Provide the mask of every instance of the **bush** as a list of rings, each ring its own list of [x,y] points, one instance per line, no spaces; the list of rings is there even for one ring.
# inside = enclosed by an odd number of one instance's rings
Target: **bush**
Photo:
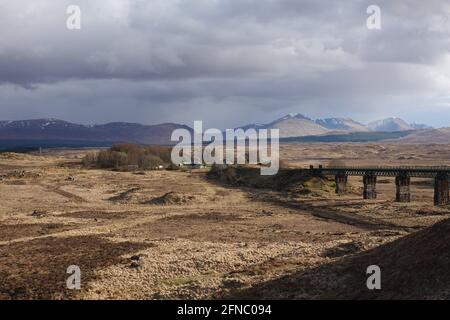
[[[142,157],[138,159],[138,163],[137,164],[139,168],[146,169],[154,169],[159,167],[159,166],[164,164],[164,163],[161,158],[157,157],[159,156],[149,155],[143,155]]]
[[[82,165],[85,167],[95,167],[97,163],[97,153],[93,152],[89,152],[91,153],[86,154],[84,158],[82,160]]]
[[[83,165],[87,167],[111,168],[119,170],[150,169],[155,169],[162,165],[163,166],[168,166],[171,162],[171,148],[158,146],[144,146],[132,144],[115,144],[110,149],[101,151],[97,154],[87,154],[82,161]]]
[[[118,168],[126,166],[128,163],[127,155],[125,152],[121,152],[109,150],[105,150],[107,151],[102,151],[98,154],[97,161],[98,166],[102,168]]]

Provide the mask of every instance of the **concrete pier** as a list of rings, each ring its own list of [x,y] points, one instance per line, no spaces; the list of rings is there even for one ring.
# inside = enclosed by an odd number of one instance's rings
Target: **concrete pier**
[[[377,197],[376,186],[377,176],[368,174],[365,174],[363,177],[364,190],[363,191],[363,198],[366,199],[376,199]]]
[[[434,203],[437,206],[448,205],[449,203],[449,178],[448,174],[438,174],[435,179]]]
[[[410,181],[411,181],[410,177],[405,174],[400,174],[402,175],[397,176],[395,180],[396,186],[396,201],[404,203],[409,202],[411,201],[410,188]]]
[[[336,187],[335,192],[338,194],[343,194],[347,192],[347,186],[348,176],[345,174],[337,174],[336,176],[335,174],[335,179]]]

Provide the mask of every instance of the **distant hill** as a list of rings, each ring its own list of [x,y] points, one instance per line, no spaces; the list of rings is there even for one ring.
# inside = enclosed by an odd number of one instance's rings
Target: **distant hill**
[[[120,122],[89,126],[71,123],[66,121],[55,119],[36,119],[32,120],[8,121],[0,121],[0,140],[50,140],[110,142],[129,142],[147,144],[171,144],[170,138],[173,131],[178,128],[183,128],[192,131],[190,127],[183,125],[172,123],[167,123],[155,125],[145,125],[134,123],[128,123]]]
[[[349,118],[328,118],[324,119],[319,119],[315,120],[316,123],[321,126],[330,130],[342,131],[351,132],[362,132],[369,131],[368,127],[363,124],[360,123]]]
[[[278,128],[280,131],[280,137],[293,137],[313,135],[320,135],[328,133],[330,130],[321,126],[316,123],[311,119],[300,114],[291,114],[279,119],[278,119],[267,125],[268,128]]]
[[[413,129],[418,130],[428,129],[432,129],[434,128],[425,124],[411,123],[410,125]]]
[[[405,143],[429,143],[444,144],[450,143],[450,128],[441,128],[437,129],[427,129],[414,132],[409,135],[402,138],[397,141]]]
[[[403,131],[414,130],[415,128],[402,119],[395,117],[390,117],[392,118],[388,118],[380,120],[375,121],[368,124],[368,128],[372,131],[381,131],[386,132]]]
[[[280,129],[280,137],[294,137],[316,135],[320,135],[328,133],[330,130],[318,124],[313,120],[300,114],[289,114],[270,123],[266,124],[258,125],[253,124],[240,127],[245,130],[250,128],[259,129]]]
[[[336,134],[332,134],[316,136],[290,137],[286,137],[279,139],[283,142],[312,143],[322,143],[345,142],[372,142],[386,140],[397,139],[410,135],[413,131],[382,132],[367,132],[357,132]]]

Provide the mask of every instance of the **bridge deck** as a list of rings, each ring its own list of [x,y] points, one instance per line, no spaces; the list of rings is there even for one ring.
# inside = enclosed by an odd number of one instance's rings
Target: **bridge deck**
[[[432,178],[442,174],[446,174],[450,176],[450,167],[446,166],[432,167],[404,166],[394,167],[381,166],[377,167],[329,167],[317,168],[309,169],[317,173],[333,175],[342,174],[352,176],[374,175],[377,176],[389,176],[393,177],[403,175],[411,177]]]

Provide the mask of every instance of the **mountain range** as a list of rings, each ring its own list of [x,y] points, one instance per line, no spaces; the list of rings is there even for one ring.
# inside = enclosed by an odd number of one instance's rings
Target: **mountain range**
[[[135,123],[117,122],[91,126],[76,124],[61,120],[55,119],[36,119],[32,120],[6,121],[0,121],[0,140],[22,139],[31,140],[66,140],[118,142],[129,142],[145,144],[171,144],[170,140],[171,134],[175,129],[182,128],[192,131],[190,127],[183,125],[172,123],[166,123],[155,125],[144,125]]]
[[[280,137],[297,137],[336,134],[342,134],[354,132],[386,132],[411,131],[425,129],[430,129],[431,127],[421,124],[410,124],[400,118],[394,117],[384,119],[372,122],[367,125],[365,125],[349,118],[334,118],[318,119],[314,120],[301,114],[290,114],[267,124],[251,124],[240,127],[245,130],[251,128],[258,129],[280,129]]]
[[[46,140],[59,141],[114,142],[128,142],[146,144],[171,144],[170,138],[173,130],[181,128],[193,131],[189,126],[175,123],[166,123],[154,125],[146,125],[135,123],[117,122],[95,125],[82,125],[56,119],[36,119],[32,120],[0,121],[0,141],[25,140],[37,141]],[[266,124],[251,124],[239,127],[246,130],[250,128],[261,129],[268,129],[275,128],[279,129],[281,138],[317,136],[336,136],[354,133],[364,133],[364,137],[369,136],[371,132],[408,132],[401,135],[405,141],[413,142],[414,140],[425,141],[438,134],[438,141],[450,141],[447,138],[450,133],[450,129],[436,129],[420,124],[410,124],[399,118],[389,118],[372,122],[367,125],[360,123],[349,118],[329,118],[313,120],[301,114],[290,114]]]

